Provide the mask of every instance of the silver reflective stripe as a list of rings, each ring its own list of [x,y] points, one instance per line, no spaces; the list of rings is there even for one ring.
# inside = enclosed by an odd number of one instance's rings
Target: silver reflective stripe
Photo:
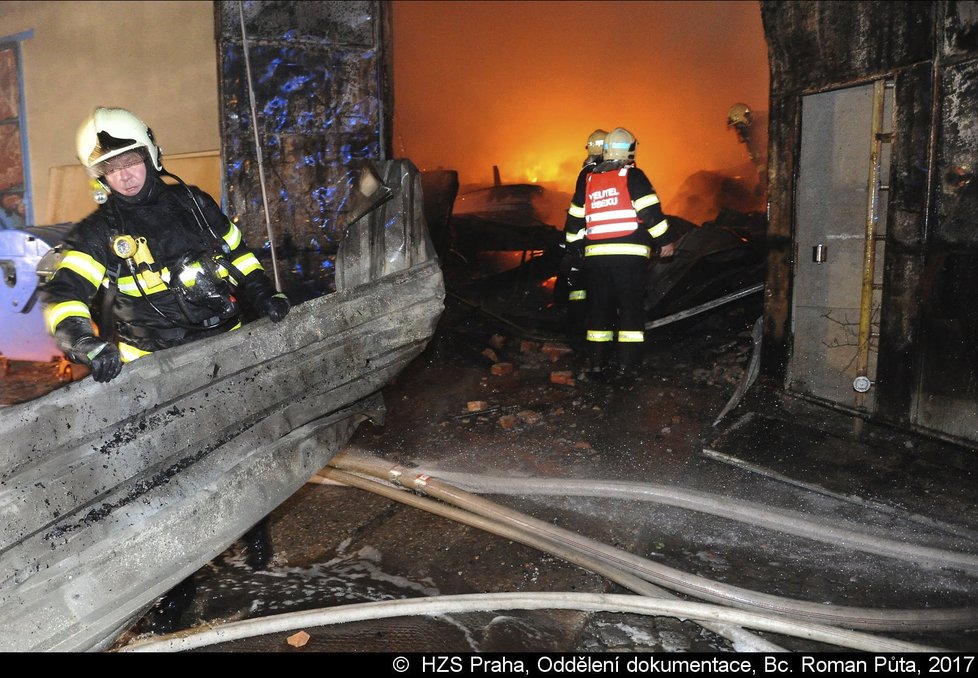
[[[634,232],[638,226],[637,222],[633,221],[631,222],[625,222],[606,224],[599,226],[589,226],[587,229],[587,234],[592,235],[606,233],[627,233]]]
[[[587,222],[598,221],[605,221],[621,219],[636,219],[637,215],[636,211],[632,209],[624,209],[620,210],[613,210],[593,213],[587,216]]]

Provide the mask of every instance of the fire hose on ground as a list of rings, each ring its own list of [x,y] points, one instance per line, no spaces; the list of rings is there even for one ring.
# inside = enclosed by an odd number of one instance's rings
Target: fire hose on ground
[[[334,458],[330,466],[343,470],[384,479],[496,520],[508,520],[552,543],[566,544],[646,580],[703,600],[794,619],[853,629],[884,631],[915,631],[972,628],[978,623],[978,608],[922,609],[917,610],[864,608],[818,604],[765,594],[713,581],[674,569],[582,536],[471,495],[436,479],[422,469],[408,469],[384,460],[353,454],[347,451]]]
[[[864,533],[846,524],[826,520],[813,521],[801,513],[787,509],[771,509],[759,504],[724,496],[666,485],[621,481],[566,478],[515,478],[429,470],[429,475],[436,475],[443,481],[475,494],[539,496],[568,496],[621,499],[656,503],[696,511],[817,541],[844,546],[850,549],[907,561],[926,568],[955,568],[978,574],[978,554],[936,548]]]
[[[605,572],[624,585],[632,586],[644,595],[579,593],[575,592],[543,593],[510,593],[444,596],[364,603],[264,617],[200,629],[192,629],[161,637],[136,641],[118,650],[123,652],[184,651],[254,637],[334,624],[398,617],[501,610],[546,610],[563,609],[598,612],[614,612],[676,617],[693,620],[734,640],[736,649],[743,651],[781,651],[779,647],[750,634],[738,627],[743,626],[865,651],[886,652],[926,651],[937,649],[857,632],[714,605],[661,598],[669,595],[656,587],[594,561],[589,563],[598,574]],[[380,482],[344,472],[333,467],[321,471],[323,481],[352,486],[537,547],[557,555],[564,551],[571,562],[588,563],[588,558],[551,544],[543,545],[523,531]]]
[[[613,563],[595,545],[613,551],[617,550],[576,535],[570,541],[561,536],[562,530],[471,496],[417,472],[384,461],[343,453],[311,481],[329,484],[344,484],[364,489],[418,508],[524,543],[586,568],[641,595],[637,596],[602,594],[551,593],[541,594],[484,594],[477,596],[454,596],[352,605],[248,620],[200,631],[193,629],[156,640],[138,641],[123,650],[181,650],[289,630],[360,620],[424,614],[505,609],[573,609],[589,611],[628,612],[690,619],[729,639],[738,651],[780,651],[779,647],[745,631],[741,626],[819,641],[848,648],[880,652],[901,651],[924,651],[936,649],[826,625],[821,615],[815,615],[819,622],[807,621],[804,612],[786,615],[785,610],[756,612],[706,604],[679,601],[666,592]],[[840,608],[875,617],[868,628],[913,630],[914,611],[881,611]],[[959,628],[974,625],[974,610],[929,611],[938,615],[924,615],[923,628]],[[483,515],[416,495],[410,489],[450,498],[450,503],[473,504]],[[398,484],[404,489],[339,470],[340,465]],[[419,483],[401,478],[407,473],[411,478],[424,478]],[[760,595],[768,602],[778,597]],[[552,530],[557,536],[540,536]],[[883,619],[871,613],[884,612]],[[743,590],[721,585],[721,589]]]

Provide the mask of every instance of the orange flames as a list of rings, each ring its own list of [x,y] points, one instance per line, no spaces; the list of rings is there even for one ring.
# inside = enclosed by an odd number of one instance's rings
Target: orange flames
[[[421,169],[457,169],[462,184],[492,183],[492,165],[498,165],[504,182],[547,184],[570,194],[584,157],[585,138],[596,128],[626,127],[639,139],[636,161],[655,185],[666,211],[700,223],[715,210],[730,182],[745,184],[742,193],[750,194],[757,180],[744,146],[725,122],[729,105],[744,101],[755,110],[767,108],[768,66],[759,6],[757,2],[432,2],[393,2],[395,109],[395,156],[411,158]],[[756,124],[753,133],[764,134],[767,128]]]

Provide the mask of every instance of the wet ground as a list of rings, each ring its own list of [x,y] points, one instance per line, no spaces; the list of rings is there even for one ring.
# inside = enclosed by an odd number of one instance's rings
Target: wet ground
[[[539,313],[533,326],[506,300],[474,305],[450,295],[439,331],[425,352],[385,390],[386,421],[361,424],[348,448],[389,462],[446,475],[504,476],[518,483],[561,478],[652,484],[707,493],[721,506],[737,499],[804,514],[813,521],[851,521],[879,537],[978,555],[974,453],[887,431],[768,393],[760,383],[717,427],[712,424],[743,378],[752,350],[751,327],[761,308],[751,299],[650,332],[645,363],[636,378],[605,383],[581,378],[585,363],[580,352],[562,353],[546,341],[563,339],[557,316]],[[355,603],[433,596],[511,592],[629,592],[622,586],[543,551],[356,488],[309,483],[270,516],[274,554],[266,570],[251,569],[240,542],[198,572],[196,597],[179,620],[184,628]],[[484,498],[684,573],[747,589],[822,605],[919,609],[978,606],[978,572],[966,568],[913,564],[902,559],[848,550],[841,541],[816,541],[706,513],[653,502],[554,493],[543,495],[496,493]],[[602,612],[503,609],[306,627],[310,639],[298,649],[286,643],[293,630],[214,646],[211,651],[316,652],[731,651],[737,648],[728,640],[691,622],[668,617]],[[884,636],[955,650],[974,650],[978,644],[978,619],[970,630],[879,632]],[[789,650],[838,650],[835,646],[772,633],[757,634]],[[21,370],[45,370],[47,366],[15,364],[0,393],[10,399]]]

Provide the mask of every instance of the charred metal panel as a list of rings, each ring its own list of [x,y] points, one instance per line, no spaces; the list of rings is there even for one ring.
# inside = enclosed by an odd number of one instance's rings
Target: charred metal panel
[[[785,378],[789,337],[790,303],[792,286],[793,254],[792,236],[795,210],[793,197],[795,176],[797,171],[797,150],[800,144],[800,97],[772,97],[770,103],[769,152],[773,161],[768,165],[768,259],[764,309],[764,347],[761,360],[763,372],[780,382]]]
[[[978,286],[978,179],[975,174],[978,160],[978,130],[975,125],[978,114],[978,59],[947,66],[942,78],[941,117],[942,142],[937,149],[934,225],[930,230],[921,286],[922,305],[921,378],[917,417],[921,425],[955,436],[978,440],[978,306],[973,299]]]
[[[273,242],[283,289],[298,301],[335,290],[334,277],[336,251],[344,229],[351,187],[364,160],[383,160],[390,145],[392,89],[390,85],[390,8],[388,2],[216,2],[216,8],[222,148],[227,209],[270,272]],[[265,185],[273,239],[269,238],[263,205],[262,177]],[[248,63],[243,52],[242,14],[248,49]],[[257,152],[253,125],[257,125],[261,156]],[[256,113],[252,120],[251,99],[253,93]]]
[[[924,427],[965,439],[978,440],[978,309],[973,296],[978,288],[978,247],[934,249],[928,253],[924,272],[921,361],[921,381],[916,420]]]
[[[942,243],[978,247],[978,230],[975,225],[978,212],[978,124],[978,61],[969,61],[947,68],[942,78],[941,123],[943,142],[938,148],[937,169],[937,222],[933,230],[935,238]]]
[[[350,289],[386,275],[412,267],[436,256],[426,227],[421,192],[421,174],[409,159],[373,164],[385,187],[393,190],[392,197],[355,222],[356,228],[351,228],[342,240],[337,258],[336,288],[341,291]]]
[[[951,58],[965,55],[978,53],[978,2],[970,1],[960,2],[952,0],[946,4],[946,8],[942,23],[943,44],[942,49],[944,55]]]
[[[903,1],[881,3],[872,1],[846,2],[765,2],[761,3],[762,20],[768,43],[771,66],[771,86],[774,91],[798,91],[824,88],[831,85],[846,83],[931,59],[935,3]]]
[[[929,64],[922,64],[899,74],[896,79],[896,119],[893,127],[902,132],[894,137],[892,152],[889,228],[885,260],[880,333],[888,339],[880,344],[877,367],[880,386],[877,395],[877,407],[881,417],[902,426],[909,426],[911,408],[916,388],[915,347],[919,334],[916,320],[921,310],[919,285],[922,275],[922,255],[926,222],[929,151],[932,122],[932,70]]]

